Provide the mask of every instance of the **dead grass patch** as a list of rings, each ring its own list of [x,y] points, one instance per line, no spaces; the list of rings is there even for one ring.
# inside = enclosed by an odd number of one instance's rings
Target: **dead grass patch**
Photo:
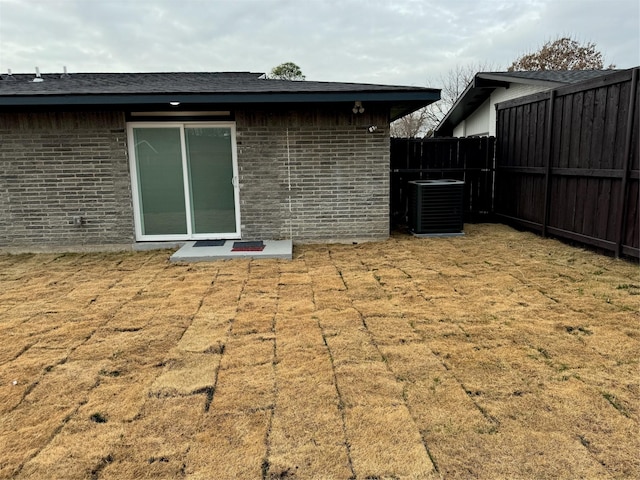
[[[465,237],[421,239],[398,235],[386,242],[356,245],[308,245],[296,247],[293,261],[240,260],[188,265],[168,264],[168,252],[0,256],[0,478],[128,479],[133,478],[271,479],[578,478],[640,478],[640,384],[638,377],[640,350],[640,274],[637,264],[616,260],[498,225],[468,225]]]
[[[351,452],[354,470],[358,478],[370,478],[374,477],[390,478],[394,477],[405,478],[438,478],[436,472],[422,441],[411,416],[404,405],[382,407],[362,406],[347,409],[345,414],[347,431],[351,440]],[[388,448],[393,444],[396,448]]]
[[[230,414],[272,409],[275,403],[274,390],[275,375],[272,364],[253,365],[221,370],[218,377],[213,399],[210,407],[213,411]]]
[[[332,380],[330,369],[313,369],[310,364],[305,376],[278,379],[278,384],[273,419],[269,436],[268,478],[348,478],[351,474],[347,449],[338,403],[338,396]]]
[[[232,414],[212,414],[206,415],[201,424],[200,430],[195,436],[186,458],[186,467],[185,472],[190,478],[207,480],[213,477],[223,480],[244,479],[261,479],[266,466],[267,450],[265,444],[265,439],[269,428],[271,411],[258,410],[253,412]]]
[[[221,355],[217,354],[189,353],[182,353],[172,358],[168,358],[165,362],[164,371],[155,381],[151,387],[149,394],[161,397],[166,396],[176,396],[180,395],[185,396],[195,393],[212,390],[216,382],[216,376],[220,361]]]

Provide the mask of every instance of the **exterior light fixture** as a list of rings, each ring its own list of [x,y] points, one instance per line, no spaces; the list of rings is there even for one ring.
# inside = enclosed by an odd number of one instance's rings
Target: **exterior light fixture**
[[[175,107],[180,105],[180,102],[178,101],[170,101],[169,103],[170,105]]]
[[[364,108],[361,101],[355,101],[354,105],[352,109],[352,112],[355,114],[364,112]]]

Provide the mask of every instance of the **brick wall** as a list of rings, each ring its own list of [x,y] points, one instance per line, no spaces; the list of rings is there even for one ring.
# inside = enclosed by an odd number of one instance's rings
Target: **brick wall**
[[[331,109],[310,109],[303,111],[236,111],[242,230],[243,239],[275,239],[292,237],[295,242],[377,240],[388,238],[389,231],[389,124],[387,111],[366,111],[362,114],[354,115],[344,105]],[[370,134],[367,129],[368,125],[376,125],[378,130]]]
[[[121,112],[31,113],[1,114],[0,122],[0,247],[72,246],[117,244],[132,245],[134,238],[132,204],[126,145],[125,115]],[[73,226],[73,219],[76,215],[83,218],[82,226]]]
[[[387,238],[389,233],[389,124],[387,110],[354,115],[343,106],[321,109],[257,111],[249,110],[236,112],[242,231],[243,240],[292,238],[295,242],[376,240]],[[130,246],[135,242],[129,169],[127,156],[125,115],[121,112],[54,112],[0,114],[0,247],[21,247],[32,249],[54,247],[111,245]],[[80,227],[73,224],[74,217],[82,217],[84,223]],[[377,125],[378,130],[372,134],[367,131],[368,125]]]

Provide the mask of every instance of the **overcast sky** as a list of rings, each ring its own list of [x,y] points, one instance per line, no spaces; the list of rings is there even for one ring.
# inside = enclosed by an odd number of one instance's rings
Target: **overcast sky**
[[[547,41],[560,35],[572,37],[581,42],[594,42],[604,55],[606,64],[614,63],[619,69],[640,65],[640,2],[636,0],[220,0],[0,0],[0,72],[5,73],[9,67],[15,73],[33,72],[36,65],[44,73],[61,72],[64,64],[72,72],[248,71],[265,72],[287,60],[297,63],[309,80],[341,81],[438,87],[438,79],[457,65],[487,62],[497,70],[503,70],[521,54],[536,50]]]

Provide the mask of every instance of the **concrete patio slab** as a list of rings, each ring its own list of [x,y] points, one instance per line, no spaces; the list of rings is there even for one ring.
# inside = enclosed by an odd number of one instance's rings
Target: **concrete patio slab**
[[[263,241],[265,248],[261,251],[233,251],[234,240],[228,240],[221,246],[212,246],[198,247],[194,246],[196,242],[192,241],[186,243],[170,257],[170,262],[203,262],[219,260],[232,259],[274,258],[291,260],[293,247],[291,240],[267,240]]]

